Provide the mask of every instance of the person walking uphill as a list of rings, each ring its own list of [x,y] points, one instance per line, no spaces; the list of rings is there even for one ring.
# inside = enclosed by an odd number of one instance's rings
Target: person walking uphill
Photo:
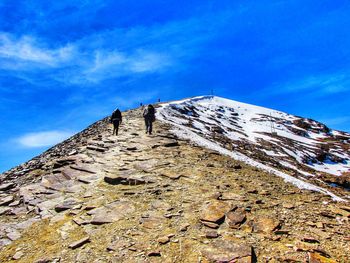
[[[145,121],[146,129],[146,134],[152,134],[152,124],[155,120],[155,110],[153,106],[152,105],[148,105],[145,110],[144,109],[143,116]]]
[[[119,126],[122,121],[122,115],[119,109],[117,109],[113,111],[111,118],[111,122],[113,125],[113,135],[118,135],[118,132]]]

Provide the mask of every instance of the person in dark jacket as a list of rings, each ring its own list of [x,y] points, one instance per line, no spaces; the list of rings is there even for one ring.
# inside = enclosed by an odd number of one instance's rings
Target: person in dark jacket
[[[117,109],[113,111],[111,118],[111,122],[113,125],[113,135],[118,135],[118,132],[119,126],[122,121],[122,115],[119,109]]]
[[[146,130],[146,134],[152,134],[152,124],[155,120],[155,110],[153,106],[154,105],[148,105],[145,109],[143,113],[144,121],[145,119]]]

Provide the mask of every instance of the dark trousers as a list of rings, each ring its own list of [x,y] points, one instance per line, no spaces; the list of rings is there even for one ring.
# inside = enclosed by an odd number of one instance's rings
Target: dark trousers
[[[113,134],[119,135],[118,134],[118,132],[120,121],[119,119],[115,119],[117,120],[113,120],[113,125],[114,129],[113,130]]]
[[[146,133],[151,134],[152,134],[152,119],[148,118],[145,118]]]

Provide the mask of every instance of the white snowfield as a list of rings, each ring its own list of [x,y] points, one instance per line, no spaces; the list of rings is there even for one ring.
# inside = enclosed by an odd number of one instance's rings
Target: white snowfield
[[[291,183],[302,189],[317,191],[328,195],[338,202],[345,200],[325,189],[312,184],[303,179],[296,178],[270,166],[268,161],[263,163],[257,159],[249,156],[252,150],[243,153],[235,149],[237,143],[252,145],[256,149],[260,149],[261,153],[274,160],[278,160],[283,167],[291,169],[306,177],[315,175],[309,171],[303,171],[301,167],[308,167],[317,171],[323,171],[335,175],[339,175],[343,172],[350,171],[349,154],[337,148],[328,150],[329,152],[344,160],[340,163],[334,163],[327,160],[323,163],[303,163],[303,158],[307,157],[314,158],[316,150],[320,148],[321,140],[330,136],[333,131],[326,133],[318,132],[315,128],[320,128],[318,123],[311,123],[313,130],[305,130],[293,124],[292,122],[301,118],[282,112],[270,109],[238,102],[214,96],[201,96],[193,98],[161,104],[161,106],[157,111],[157,119],[161,120],[174,126],[173,132],[181,138],[190,140],[197,144],[221,153],[248,164],[267,171],[283,178],[287,182]],[[264,149],[266,142],[270,148]],[[303,136],[299,135],[299,130]]]

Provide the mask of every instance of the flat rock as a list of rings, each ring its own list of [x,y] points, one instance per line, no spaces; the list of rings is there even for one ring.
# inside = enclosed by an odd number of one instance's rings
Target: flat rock
[[[208,238],[215,238],[219,237],[219,235],[217,231],[211,230],[212,231],[208,231],[205,233],[205,237]]]
[[[225,222],[227,223],[230,228],[234,228],[235,229],[240,227],[240,225],[246,221],[246,216],[244,211],[239,209],[235,210],[237,211],[232,211],[227,213]]]
[[[88,214],[93,216],[93,217],[90,222],[92,224],[98,225],[115,222],[123,218],[129,214],[135,211],[135,208],[133,204],[129,201],[125,201],[121,200],[104,206],[104,207],[97,208],[92,210],[88,212]]]
[[[150,257],[160,257],[161,256],[161,252],[159,251],[151,251],[147,253],[147,256]]]
[[[242,244],[238,244],[231,241],[225,240],[217,240],[213,242],[210,245],[202,248],[201,251],[203,256],[211,262],[246,262],[248,263],[253,262],[254,253],[252,247]]]
[[[21,259],[24,255],[25,255],[23,251],[18,251],[13,255],[12,259],[17,260]]]
[[[87,173],[94,174],[96,174],[96,170],[95,172],[92,168],[84,166],[78,165],[71,165],[70,168],[72,168],[72,169]]]
[[[6,206],[13,202],[14,201],[14,197],[11,195],[5,197],[1,199],[0,200],[0,206]]]
[[[108,251],[118,251],[125,248],[130,247],[130,241],[123,239],[120,239],[112,241],[110,245],[107,248]]]
[[[73,189],[80,186],[76,183],[75,179],[82,174],[78,171],[69,168],[65,168],[62,172],[58,174],[54,174],[43,176],[40,186],[44,187],[51,190],[60,191],[67,191],[72,192],[68,190]]]
[[[78,175],[77,180],[83,183],[88,184],[92,183],[100,179],[99,178],[97,175],[86,175],[88,176],[84,175],[86,176],[79,176]]]
[[[320,242],[317,238],[310,236],[305,236],[301,238],[302,241],[310,243],[320,243]]]
[[[160,200],[156,200],[154,201],[150,204],[151,208],[158,210],[165,210],[167,211],[172,210],[172,206],[168,203],[164,201]]]
[[[90,238],[89,237],[85,237],[77,241],[70,244],[69,247],[69,248],[74,249],[78,248],[87,243],[90,242]]]
[[[174,147],[179,146],[179,145],[178,141],[174,140],[170,140],[163,143],[164,148],[165,147]]]
[[[14,183],[7,183],[5,184],[1,184],[0,187],[0,191],[6,191],[11,189],[15,187],[17,185]]]
[[[49,258],[44,258],[46,257],[39,259],[36,261],[34,262],[37,263],[55,263],[60,261],[58,260],[54,261],[56,260],[52,258],[47,257]]]
[[[189,229],[190,224],[186,223],[180,226],[180,231],[183,231],[181,232],[187,231],[188,227]]]
[[[52,209],[54,209],[55,206],[58,205],[63,202],[64,198],[63,200],[64,197],[59,197],[57,198],[51,199],[41,202],[36,205],[40,212],[41,211],[46,211]]]
[[[182,176],[181,174],[168,171],[165,171],[160,174],[160,175],[168,178],[173,180],[177,180],[181,178]]]
[[[100,152],[105,152],[106,149],[104,148],[92,145],[90,145],[86,147],[86,149],[95,151]]]
[[[214,223],[218,223],[222,222],[225,216],[225,214],[231,210],[231,205],[228,204],[224,202],[223,202],[214,201],[202,207],[202,211],[200,216],[200,220],[205,221],[213,222]]]
[[[134,146],[132,147],[127,147],[126,150],[131,151],[136,151],[137,149],[138,148]]]
[[[140,224],[141,222],[142,226],[148,229],[159,229],[162,227],[166,220],[164,217],[155,214],[147,217],[142,217],[140,220]]]
[[[339,208],[348,212],[350,212],[350,206],[343,206],[345,205],[339,207]]]
[[[205,221],[201,221],[202,224],[210,228],[216,229],[219,228],[220,225],[212,222]]]
[[[233,200],[244,200],[244,197],[238,194],[237,194],[230,192],[226,192],[222,193],[220,197],[219,198],[219,199],[224,201]]]
[[[22,202],[20,200],[16,200],[14,201],[7,206],[11,207],[17,206]]]
[[[307,262],[312,263],[336,263],[338,262],[330,258],[324,256],[318,253],[309,253],[311,252],[308,253],[309,261]]]
[[[82,172],[78,170],[70,168],[66,167],[68,168],[64,168],[61,172],[64,177],[66,177],[67,180],[72,180],[76,178],[82,174]]]
[[[161,244],[165,244],[169,242],[170,241],[169,237],[165,236],[163,237],[161,237],[157,239],[157,242]]]
[[[139,185],[143,184],[154,183],[155,181],[148,178],[144,176],[135,174],[131,174],[130,172],[126,173],[121,173],[118,175],[109,175],[104,177],[104,181],[109,184],[116,185],[122,184],[123,185]]]
[[[77,200],[71,199],[67,199],[69,200],[64,200],[63,203],[59,204],[55,206],[55,211],[57,212],[61,212],[66,210],[71,209],[79,203],[79,202],[75,201]]]
[[[12,209],[8,207],[0,207],[0,215],[3,215],[9,213]]]
[[[253,224],[254,232],[264,233],[269,234],[267,233],[271,233],[280,226],[280,222],[278,219],[267,217],[261,217],[254,220]]]
[[[293,204],[289,203],[283,203],[282,207],[283,205],[283,208],[290,209],[294,209],[295,207]]]
[[[21,235],[17,230],[11,230],[8,234],[7,232],[7,237],[11,240],[13,241],[18,239],[22,236]]]

